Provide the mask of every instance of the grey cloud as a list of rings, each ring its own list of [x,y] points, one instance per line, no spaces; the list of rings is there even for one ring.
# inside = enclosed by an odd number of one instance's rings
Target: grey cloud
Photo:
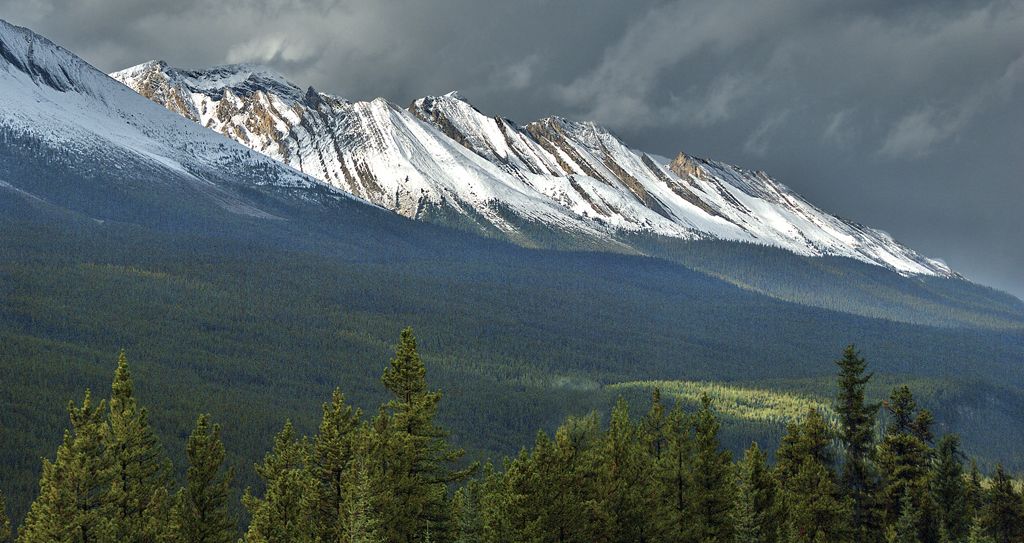
[[[1024,53],[1009,64],[1001,78],[989,83],[983,83],[957,105],[941,110],[934,107],[927,107],[910,113],[900,119],[889,132],[884,141],[880,152],[891,157],[899,157],[907,155],[918,156],[927,154],[936,143],[954,136],[981,111],[985,108],[996,106],[998,102],[1011,99],[1015,88],[1024,77]]]
[[[770,148],[771,141],[770,139],[773,135],[791,114],[787,109],[770,115],[747,137],[743,148],[749,153],[762,156],[766,154]]]
[[[823,130],[822,136],[824,140],[839,146],[844,147],[848,146],[856,136],[855,128],[852,125],[852,118],[854,111],[849,109],[845,109],[836,112],[829,116],[826,124]]]

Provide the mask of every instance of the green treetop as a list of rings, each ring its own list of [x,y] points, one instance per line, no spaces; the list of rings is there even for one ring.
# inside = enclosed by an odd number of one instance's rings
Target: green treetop
[[[177,493],[172,516],[176,542],[182,543],[230,543],[237,540],[235,521],[229,513],[228,504],[231,483],[233,478],[233,470],[224,468],[225,450],[221,440],[219,425],[211,425],[209,415],[202,414],[198,417],[193,430],[187,441],[186,452],[189,463],[186,475],[186,486]]]
[[[931,435],[930,424],[930,415],[922,415],[908,387],[902,385],[893,391],[886,406],[890,421],[882,442],[878,448],[878,462],[883,482],[879,500],[888,522],[893,524],[900,517],[904,495],[914,496],[914,507],[921,510],[924,505],[921,500],[926,499],[931,463],[932,452],[926,439]]]
[[[269,543],[283,541],[298,543],[307,543],[315,540],[313,517],[314,502],[317,494],[317,482],[311,475],[308,468],[311,453],[308,440],[297,435],[292,424],[289,420],[275,437],[273,449],[265,457],[263,463],[255,466],[256,472],[264,483],[265,491],[263,497],[256,497],[247,488],[242,501],[252,517],[244,540],[250,543]]]
[[[866,542],[879,541],[882,535],[877,508],[874,500],[879,484],[873,461],[874,443],[874,429],[879,405],[866,402],[865,389],[873,374],[866,373],[867,363],[860,355],[852,344],[845,348],[842,358],[835,363],[839,366],[838,391],[835,409],[839,419],[839,438],[844,448],[840,485],[845,495],[850,499],[853,509],[852,523],[860,538]]]
[[[736,482],[736,500],[733,511],[733,516],[735,531],[735,540],[752,543],[776,543],[782,534],[782,520],[783,512],[779,487],[768,466],[766,454],[754,442],[746,451],[742,460],[737,467]]]
[[[992,538],[997,543],[1012,543],[1024,540],[1024,505],[1020,496],[1013,487],[1012,481],[1000,464],[993,475],[991,485],[987,492],[987,496],[980,515],[985,534]]]
[[[442,538],[449,521],[448,484],[466,479],[474,469],[456,470],[453,466],[465,453],[449,445],[446,432],[435,423],[438,406],[442,396],[440,392],[428,390],[425,375],[425,367],[417,350],[416,340],[410,327],[402,331],[395,355],[382,375],[382,382],[393,397],[383,407],[374,423],[374,435],[379,444],[380,463],[376,474],[381,485],[381,501],[377,507],[385,539],[399,543],[408,543],[425,537],[428,532]]]
[[[597,480],[598,494],[603,503],[603,508],[610,521],[609,538],[613,541],[645,541],[651,539],[652,531],[648,518],[648,512],[654,505],[653,489],[649,483],[651,462],[645,444],[639,437],[639,429],[630,421],[628,404],[620,397],[612,411],[609,427],[600,446]]]
[[[113,470],[107,442],[110,434],[106,416],[106,404],[102,400],[94,407],[90,392],[86,392],[81,408],[70,402],[68,409],[72,428],[65,432],[63,442],[59,447],[54,461],[44,460],[39,495],[32,504],[18,535],[18,543],[48,543],[56,541],[68,541],[78,543],[103,543],[116,541],[116,527],[113,522],[116,513],[109,499]]]
[[[347,404],[341,390],[335,389],[330,402],[323,405],[319,431],[313,441],[312,469],[319,484],[316,507],[316,523],[317,537],[324,541],[337,541],[343,530],[343,520],[348,507],[346,487],[353,482],[348,480],[351,476],[356,434],[360,427],[362,411]]]
[[[148,421],[147,410],[139,406],[134,394],[134,387],[124,350],[120,354],[112,385],[109,407],[109,421],[110,435],[109,446],[112,465],[112,486],[109,498],[113,508],[118,541],[128,542],[146,542],[164,538],[167,534],[170,505],[169,488],[171,481],[171,466],[154,431]]]
[[[691,432],[690,418],[683,411],[678,402],[668,413],[665,422],[665,445],[656,464],[656,484],[660,491],[660,507],[655,520],[658,525],[658,533],[668,540],[688,540],[691,534],[691,524],[689,516],[690,479],[689,472],[694,452],[694,445]]]
[[[967,538],[970,527],[970,520],[967,493],[967,484],[965,480],[963,466],[964,458],[959,448],[960,440],[954,433],[943,437],[937,445],[931,478],[931,489],[938,512],[940,526],[951,541],[962,541]]]
[[[847,542],[853,540],[850,528],[851,507],[849,498],[841,495],[832,467],[833,459],[829,448],[830,436],[824,419],[818,411],[812,408],[802,422],[790,424],[777,453],[776,476],[782,486],[783,502],[786,513],[786,541],[793,543]]]
[[[732,536],[731,513],[734,493],[731,452],[721,450],[718,435],[720,424],[712,411],[710,398],[705,394],[693,421],[694,437],[694,455],[689,477],[691,495],[689,501],[691,505],[690,516],[695,528],[698,541],[728,541]]]

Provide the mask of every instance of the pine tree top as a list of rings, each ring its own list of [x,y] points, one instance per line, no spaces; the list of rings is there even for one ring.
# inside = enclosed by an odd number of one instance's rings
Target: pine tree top
[[[117,366],[115,371],[112,389],[111,401],[125,402],[133,398],[133,381],[129,369],[125,350],[123,349],[119,352]]]
[[[410,326],[402,330],[399,343],[396,347],[395,357],[391,360],[382,377],[383,385],[402,401],[406,403],[411,403],[413,398],[426,392],[425,367],[417,351],[416,339]]]

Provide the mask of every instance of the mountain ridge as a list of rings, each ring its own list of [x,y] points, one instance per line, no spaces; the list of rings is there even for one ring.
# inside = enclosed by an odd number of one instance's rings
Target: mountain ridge
[[[456,92],[419,98],[404,109],[381,98],[354,102],[307,87],[307,91],[271,70],[250,65],[221,66],[205,70],[179,70],[161,62],[148,62],[110,75],[163,106],[333,186],[409,217],[444,222],[453,215],[477,228],[526,245],[544,245],[531,239],[519,223],[541,224],[610,249],[651,254],[628,237],[636,234],[685,240],[710,238],[772,245],[806,256],[845,256],[884,267],[905,275],[958,276],[945,264],[901,245],[885,232],[827,214],[766,174],[680,153],[672,161],[631,148],[609,131],[594,122],[574,122],[554,115],[521,126],[501,116],[486,116]]]

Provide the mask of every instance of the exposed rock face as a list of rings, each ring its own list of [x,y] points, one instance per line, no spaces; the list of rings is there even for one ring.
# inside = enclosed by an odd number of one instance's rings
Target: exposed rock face
[[[677,175],[685,179],[691,177],[698,178],[702,172],[694,161],[684,153],[680,152],[670,164],[669,169]]]
[[[368,102],[352,102],[308,88],[304,91],[271,71],[256,66],[227,66],[198,71],[178,70],[154,61],[111,75],[163,106],[331,185],[409,217],[444,221],[456,216],[517,241],[523,240],[523,225],[540,224],[552,230],[620,249],[628,233],[684,238],[717,238],[775,245],[802,255],[845,255],[905,273],[949,275],[950,269],[897,243],[885,233],[848,222],[821,211],[765,174],[679,153],[672,161],[635,151],[598,124],[550,117],[521,126],[500,116],[486,116],[456,93],[420,98],[404,109],[379,98]]]

